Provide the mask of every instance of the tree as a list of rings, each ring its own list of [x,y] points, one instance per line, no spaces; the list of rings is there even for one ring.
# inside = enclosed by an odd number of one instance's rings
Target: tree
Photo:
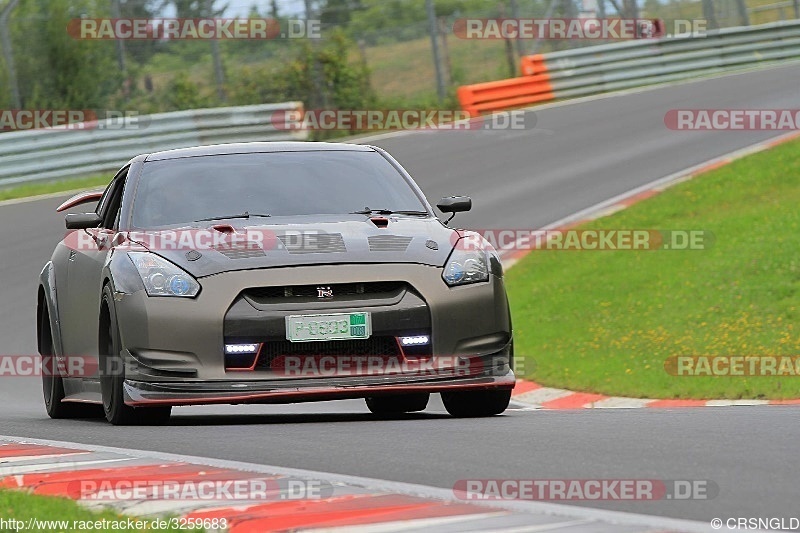
[[[5,5],[0,5],[0,43],[6,68],[7,78],[10,94],[10,99],[13,107],[17,108],[21,108],[21,101],[13,51],[8,24],[10,15],[12,11],[18,3],[18,0],[8,0]]]
[[[51,109],[101,109],[107,106],[109,97],[119,89],[123,80],[115,66],[114,41],[79,40],[69,35],[65,30],[70,20],[84,16],[109,17],[109,2],[105,0],[73,0],[69,2],[52,2],[48,0],[28,0],[19,4],[12,17],[12,41],[26,45],[17,47],[17,65],[21,97],[21,107]]]
[[[227,9],[227,4],[215,7],[216,0],[170,0],[175,7],[178,18],[209,18],[221,16]],[[213,38],[210,42],[217,93],[219,100],[224,102],[226,100],[224,67],[222,60],[219,41]]]
[[[349,23],[353,12],[365,8],[362,4],[361,0],[326,0],[321,8],[321,12],[320,19],[322,23],[328,25],[343,26]]]
[[[159,0],[118,0],[120,5],[120,15],[124,18],[152,19],[158,14],[163,7],[163,2]],[[133,40],[125,42],[125,48],[127,53],[139,64],[144,64],[161,48],[161,44],[155,40],[148,39],[144,40]]]
[[[201,95],[200,88],[188,78],[185,72],[179,72],[174,79],[170,82],[167,92],[167,105],[169,109],[175,109],[180,110],[207,107],[209,104],[208,100]]]

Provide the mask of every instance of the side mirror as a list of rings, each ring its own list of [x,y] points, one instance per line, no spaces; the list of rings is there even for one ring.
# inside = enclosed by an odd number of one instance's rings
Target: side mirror
[[[469,211],[472,206],[472,201],[470,197],[464,196],[452,196],[443,198],[438,202],[437,207],[441,212],[448,213],[453,213],[445,223],[445,224],[449,223],[454,217],[456,213]]]
[[[83,213],[69,214],[65,216],[65,220],[66,228],[74,230],[94,228],[99,226],[102,221],[101,217],[97,214],[92,212],[93,213]]]

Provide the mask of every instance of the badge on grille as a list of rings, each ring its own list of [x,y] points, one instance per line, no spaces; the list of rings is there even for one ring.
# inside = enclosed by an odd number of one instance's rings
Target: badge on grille
[[[333,298],[333,291],[330,286],[324,287],[326,286],[317,287],[317,298],[324,299]]]

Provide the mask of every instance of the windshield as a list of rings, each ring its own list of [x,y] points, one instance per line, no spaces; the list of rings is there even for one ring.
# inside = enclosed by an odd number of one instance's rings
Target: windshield
[[[422,200],[402,175],[380,153],[353,151],[308,151],[220,155],[145,162],[134,204],[133,225],[140,228],[157,227],[190,223],[205,219],[232,217],[249,212],[252,216],[289,216],[327,214],[345,214],[370,208],[397,211],[427,211]]]

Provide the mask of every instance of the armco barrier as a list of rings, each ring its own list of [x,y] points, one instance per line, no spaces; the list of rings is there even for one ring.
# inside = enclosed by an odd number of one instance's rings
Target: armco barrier
[[[544,73],[535,75],[459,87],[457,94],[462,108],[471,114],[533,104],[541,101],[552,100],[554,96],[548,73]]]
[[[0,133],[0,186],[26,182],[87,175],[119,169],[128,159],[142,153],[206,144],[259,141],[305,140],[308,132],[301,130],[288,131],[273,124],[273,117],[279,116],[282,125],[288,112],[302,111],[302,102],[283,103],[195,110],[138,116],[135,124],[124,127],[109,122],[101,123],[91,129],[81,130],[61,130],[45,129]]]
[[[462,108],[470,112],[489,112],[553,99],[577,97],[724,72],[800,58],[800,19],[754,26],[722,29],[708,32],[704,37],[670,36],[658,39],[646,39],[594,46],[523,57],[521,61],[522,77],[459,87],[458,95]],[[545,79],[547,90],[543,90]]]

